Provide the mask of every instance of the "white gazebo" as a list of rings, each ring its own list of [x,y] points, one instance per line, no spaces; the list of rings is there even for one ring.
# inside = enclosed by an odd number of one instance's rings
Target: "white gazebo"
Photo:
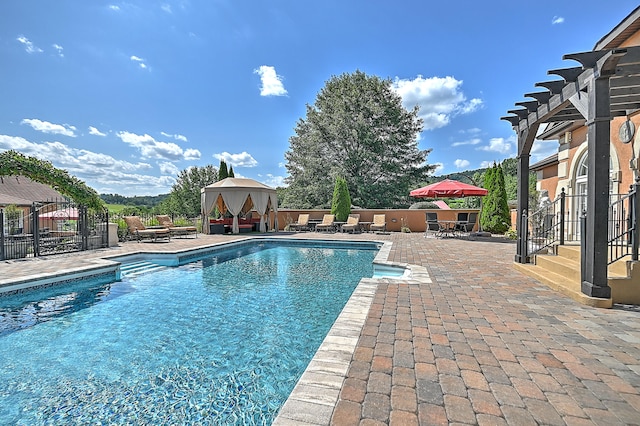
[[[257,211],[260,216],[260,222],[259,226],[260,232],[266,232],[266,222],[271,208],[274,212],[274,228],[278,230],[277,211],[277,194],[275,189],[254,180],[245,178],[226,178],[201,189],[201,205],[203,221],[203,232],[208,232],[207,222],[206,218],[216,205],[221,213],[229,212],[233,217],[232,233],[239,233],[238,215],[250,209]]]

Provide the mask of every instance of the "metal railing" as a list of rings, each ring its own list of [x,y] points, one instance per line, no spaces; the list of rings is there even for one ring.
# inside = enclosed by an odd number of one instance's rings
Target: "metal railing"
[[[55,200],[42,203],[34,203],[30,208],[8,208],[0,209],[0,260],[16,259],[97,249],[108,246],[108,225],[109,219],[107,211],[91,211],[83,206],[77,206],[65,200]]]
[[[566,195],[563,188],[560,195],[553,201],[545,204],[531,214],[523,213],[521,225],[526,231],[524,235],[526,239],[527,258],[536,254],[553,252],[553,246],[579,242],[582,246],[587,212],[581,209],[584,196],[574,195]],[[637,185],[632,185],[630,192],[626,194],[611,194],[610,199],[607,230],[608,238],[608,260],[609,264],[628,256],[633,260],[638,260],[638,245],[640,241],[635,240],[637,221],[640,216],[640,205],[637,201]]]

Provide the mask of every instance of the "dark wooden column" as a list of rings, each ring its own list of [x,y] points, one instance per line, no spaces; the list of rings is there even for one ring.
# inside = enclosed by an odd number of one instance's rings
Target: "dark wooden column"
[[[586,235],[582,236],[586,242],[582,258],[583,265],[582,269],[581,286],[582,292],[588,296],[606,298],[611,297],[611,291],[607,279],[608,216],[609,196],[610,128],[611,115],[610,111],[609,76],[595,78],[589,85],[589,99],[587,125],[588,129],[588,165]]]
[[[529,164],[530,156],[528,152],[518,154],[517,171],[518,180],[517,187],[517,219],[516,223],[517,231],[517,242],[515,262],[520,263],[528,263],[529,259],[527,246],[528,242],[526,225],[523,228],[523,212],[528,212],[529,178]],[[519,138],[523,137],[521,132]],[[519,140],[519,147],[521,145]]]

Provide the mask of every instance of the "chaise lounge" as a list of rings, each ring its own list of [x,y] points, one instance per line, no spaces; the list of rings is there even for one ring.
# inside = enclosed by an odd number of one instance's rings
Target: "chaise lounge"
[[[139,242],[143,239],[153,239],[154,243],[159,238],[165,238],[170,241],[170,230],[166,228],[157,228],[151,229],[145,227],[139,217],[135,216],[124,216],[123,219],[126,223],[128,228],[128,234]]]
[[[171,219],[168,215],[157,215],[156,217],[160,225],[168,229],[169,229],[171,236],[180,236],[192,234],[197,238],[197,228],[194,226],[175,226]]]

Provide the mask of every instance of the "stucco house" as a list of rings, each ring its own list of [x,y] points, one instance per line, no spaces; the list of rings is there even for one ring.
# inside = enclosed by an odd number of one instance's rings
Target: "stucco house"
[[[559,261],[565,266],[573,262],[578,271],[574,272],[565,269],[555,273],[567,283],[566,293],[574,292],[593,305],[605,306],[628,299],[631,292],[638,293],[633,300],[640,304],[640,267],[637,288],[611,279],[615,261],[625,261],[622,274],[632,277],[638,258],[640,208],[636,210],[636,187],[632,186],[640,176],[640,27],[640,7],[638,7],[596,43],[592,51],[565,54],[562,58],[569,61],[568,68],[547,71],[560,79],[535,83],[540,90],[524,94],[529,100],[514,103],[518,108],[507,111],[510,115],[502,118],[511,123],[518,138],[518,194],[517,222],[518,241],[515,264],[543,264],[547,259],[541,257],[540,248],[557,256],[568,250],[566,240],[578,244],[576,259]],[[532,147],[538,140],[558,140],[558,152],[534,164],[529,164]],[[537,189],[547,194],[543,205],[530,206],[528,196],[529,170],[537,172]]]

